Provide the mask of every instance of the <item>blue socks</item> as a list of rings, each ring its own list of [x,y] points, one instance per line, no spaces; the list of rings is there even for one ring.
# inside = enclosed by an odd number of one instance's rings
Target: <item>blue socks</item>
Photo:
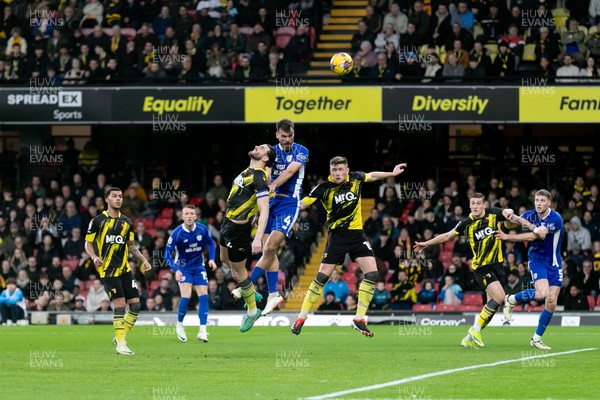
[[[519,303],[525,302],[529,302],[535,300],[536,300],[535,295],[535,289],[527,289],[515,294],[515,300]]]
[[[209,308],[208,295],[201,295],[203,296],[199,296],[199,303],[198,314],[200,321],[200,325],[205,325],[207,324],[208,312]]]
[[[553,313],[552,313],[548,311],[544,308],[540,316],[537,329],[536,330],[536,335],[541,336],[543,335],[551,319],[552,319]]]
[[[249,276],[249,278],[252,282],[252,283],[256,284],[261,276],[263,276],[264,270],[260,267],[257,265],[256,265]]]
[[[187,313],[190,300],[190,298],[188,298],[182,297],[180,300],[178,310],[178,322],[183,322],[184,317]]]
[[[268,289],[269,294],[278,292],[277,283],[278,285],[278,272],[267,272],[266,274]]]

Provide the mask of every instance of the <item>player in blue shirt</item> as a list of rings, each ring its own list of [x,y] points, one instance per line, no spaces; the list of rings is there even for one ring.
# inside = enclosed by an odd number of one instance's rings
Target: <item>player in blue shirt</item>
[[[540,301],[545,300],[545,307],[540,316],[537,329],[530,342],[531,346],[538,349],[547,350],[552,349],[542,342],[541,338],[553,315],[557,302],[558,295],[563,282],[562,263],[560,252],[564,233],[564,225],[562,217],[555,211],[550,208],[552,198],[551,193],[546,190],[538,190],[535,195],[535,210],[526,211],[521,217],[513,216],[511,221],[520,225],[531,232],[516,234],[505,234],[499,231],[497,235],[501,240],[520,241],[530,241],[528,252],[529,268],[531,272],[535,289],[524,290],[514,295],[505,296],[504,316],[508,321],[512,320],[513,307],[521,302]]]
[[[168,240],[164,255],[165,259],[175,274],[175,278],[179,283],[181,295],[178,311],[178,319],[176,330],[179,340],[183,342],[188,341],[182,322],[187,312],[193,287],[197,290],[199,301],[198,313],[200,321],[200,326],[197,339],[205,343],[208,342],[206,328],[208,313],[207,275],[203,260],[204,249],[208,247],[209,255],[208,264],[214,271],[217,267],[215,261],[215,244],[206,226],[196,222],[196,209],[190,205],[186,205],[183,209],[182,214],[183,224],[174,229]],[[172,257],[175,252],[175,259]]]
[[[309,153],[307,148],[294,142],[295,131],[293,122],[287,119],[282,119],[276,123],[276,136],[279,143],[273,147],[276,153],[276,157],[272,170],[272,180],[269,186],[269,192],[275,195],[270,199],[269,208],[269,217],[263,238],[263,253],[249,277],[255,285],[265,270],[269,295],[262,315],[267,315],[282,303],[284,299],[279,293],[278,286],[279,262],[277,256],[277,252],[285,237],[290,237],[294,225],[300,213],[300,203],[302,192],[302,186],[305,175],[305,170],[308,159]],[[241,289],[237,288],[231,293],[237,298],[241,298]]]

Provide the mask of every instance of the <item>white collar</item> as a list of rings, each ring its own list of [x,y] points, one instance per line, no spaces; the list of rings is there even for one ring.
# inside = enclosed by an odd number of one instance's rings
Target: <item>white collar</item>
[[[183,230],[188,233],[193,232],[195,229],[196,227],[194,222],[194,229],[190,230],[186,229],[185,223],[181,223],[183,224],[181,225]]]

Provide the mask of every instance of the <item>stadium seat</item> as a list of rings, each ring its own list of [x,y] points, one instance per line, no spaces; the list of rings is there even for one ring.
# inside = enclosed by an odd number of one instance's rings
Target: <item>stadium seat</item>
[[[498,52],[498,45],[496,44],[489,43],[484,45],[484,47],[488,50],[488,54],[491,57],[492,54],[497,54]]]
[[[76,260],[63,260],[64,263],[66,261],[68,266],[74,271],[78,267],[79,263],[79,260],[75,259]]]
[[[598,296],[598,298],[596,302],[596,306],[600,306],[600,296]]]
[[[522,61],[536,61],[535,49],[536,45],[532,43],[525,45],[522,57]]]
[[[447,304],[437,304],[435,307],[435,311],[456,311],[456,309],[453,305]]]
[[[433,311],[433,307],[429,304],[415,304],[412,306],[412,310],[418,312],[420,312]]]
[[[589,306],[589,310],[592,311],[594,310],[595,302],[594,296],[592,295],[588,295],[587,298]]]
[[[459,311],[479,311],[481,310],[481,306],[460,304],[456,310]]]
[[[386,276],[385,281],[388,282],[390,278],[394,275],[395,272],[393,271],[388,270]]]
[[[474,27],[473,37],[476,39],[479,36],[484,34],[484,31],[481,25],[479,24],[475,24]]]
[[[453,254],[454,244],[455,244],[454,240],[450,240],[452,241],[448,241],[443,244],[443,250],[449,252]]]
[[[435,284],[434,282],[434,287],[436,292],[439,293],[439,284],[437,281]]]
[[[418,294],[422,289],[422,285],[420,283],[416,283],[415,286],[415,292]]]
[[[359,267],[357,263],[352,262],[348,264],[348,267],[347,272],[351,272],[353,273],[359,269]]]
[[[523,306],[521,305],[516,305],[513,310],[515,312],[522,312],[523,310]]]
[[[387,290],[391,292],[393,288],[393,284],[391,283],[386,283],[385,287],[386,289]]]
[[[246,35],[250,35],[254,33],[253,27],[249,27],[245,26],[247,27],[240,27],[239,29],[240,33],[242,33]]]
[[[167,274],[171,272],[171,271],[167,269],[163,269],[159,271],[158,276],[158,281],[159,281]],[[166,264],[165,265],[166,267]]]
[[[563,16],[560,17],[554,16],[554,20],[555,26],[559,31],[566,29],[566,22],[568,18],[569,17]]]
[[[134,39],[136,35],[136,33],[135,29],[126,27],[127,28],[122,28],[121,33],[129,39]]]
[[[159,287],[159,283],[161,282],[154,280],[156,281],[151,281],[149,287],[149,295],[151,295],[153,291],[157,289]]]
[[[146,229],[150,229],[154,227],[154,219],[152,218],[143,218],[139,217],[141,218],[136,218],[134,221],[134,225],[137,225],[137,223],[142,222],[144,223]]]
[[[469,293],[465,294],[461,304],[464,305],[471,305],[476,306],[480,308],[483,306],[483,299],[481,294],[480,294]]]
[[[173,208],[167,207],[161,210],[159,217],[172,219],[173,213]]]
[[[156,229],[154,228],[150,228],[145,231],[154,239],[155,237],[156,239]]]
[[[157,218],[155,221],[155,228],[163,228],[167,229],[171,224],[172,223],[172,219],[170,218]]]
[[[275,38],[275,42],[276,44],[279,49],[284,49],[292,38],[293,36],[285,34],[278,34]]]
[[[564,8],[556,8],[551,10],[551,13],[553,17],[569,17],[569,10],[568,10]]]

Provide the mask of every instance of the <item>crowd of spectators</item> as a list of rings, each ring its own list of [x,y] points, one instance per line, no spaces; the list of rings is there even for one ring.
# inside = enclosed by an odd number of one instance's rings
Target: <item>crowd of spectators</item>
[[[92,218],[105,210],[104,194],[112,185],[103,173],[96,174],[94,180],[86,181],[78,171],[67,182],[56,179],[44,181],[38,176],[34,176],[18,188],[1,186],[0,213],[0,292],[13,281],[24,297],[18,301],[24,311],[64,311],[69,310],[94,312],[111,311],[111,305],[91,259],[84,249],[85,232]],[[165,245],[171,231],[181,223],[181,209],[189,203],[196,207],[199,222],[207,225],[214,240],[218,244],[229,188],[220,174],[215,174],[211,185],[206,192],[194,195],[178,177],[168,181],[155,177],[145,185],[133,179],[127,187],[122,187],[124,199],[121,212],[133,221],[136,245],[153,267],[148,273],[139,267],[139,261],[130,256],[129,262],[138,286],[143,309],[153,311],[176,311],[180,297],[178,285],[164,258]],[[284,292],[298,271],[308,260],[321,223],[304,210],[294,228],[294,234],[285,241],[278,255],[280,262],[280,290]],[[222,310],[243,309],[243,302],[233,297],[230,292],[236,285],[227,266],[221,264],[217,250],[217,271],[207,270],[209,279],[208,290],[211,309]],[[267,298],[265,280],[258,283],[257,289]],[[249,259],[249,267],[257,261]]]
[[[549,82],[561,82],[598,81],[600,72],[600,1],[596,0],[455,0],[449,1],[371,0],[351,40],[355,68],[347,80],[369,80],[393,82],[419,82],[444,81],[457,82],[488,81],[501,82],[513,77],[537,77]]]
[[[192,0],[188,1],[84,0],[44,0],[21,2],[0,2],[0,84],[8,82],[22,83],[34,79],[50,79],[53,85],[72,85],[129,82],[177,82],[182,83],[229,78],[240,81],[273,79],[302,70],[310,59],[323,2],[314,0],[260,2],[255,0]]]

